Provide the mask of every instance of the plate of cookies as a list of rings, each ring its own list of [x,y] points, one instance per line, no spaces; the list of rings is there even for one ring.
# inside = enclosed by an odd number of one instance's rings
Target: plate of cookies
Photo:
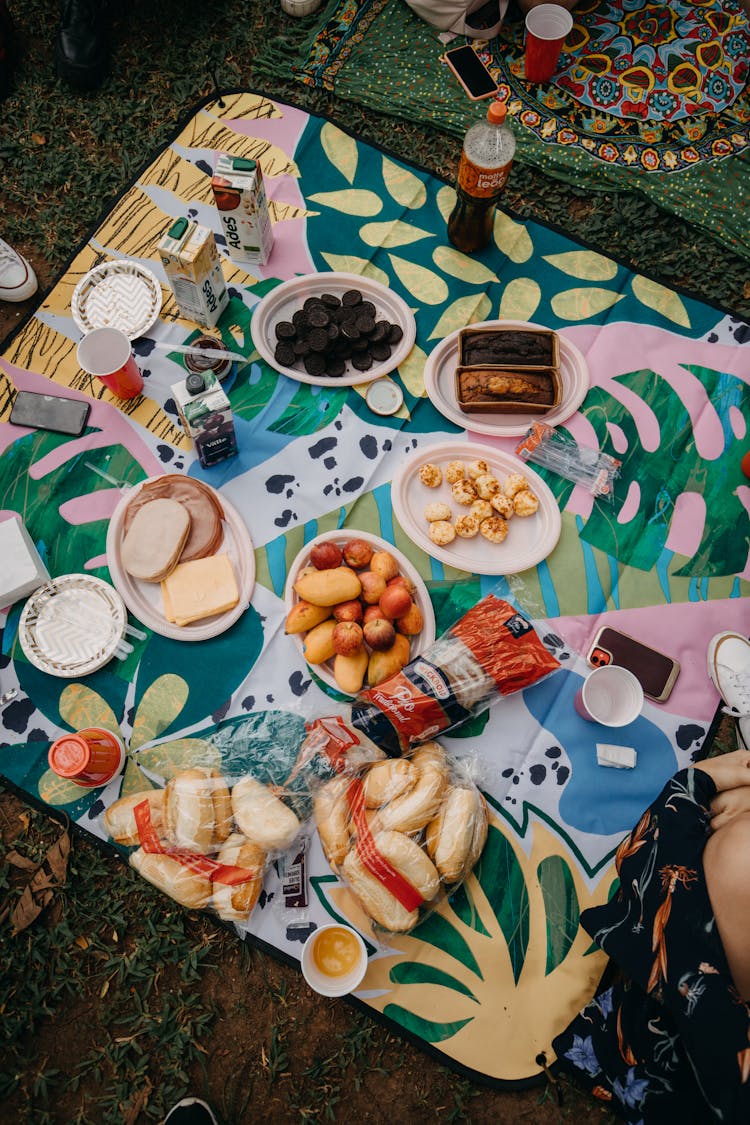
[[[314,385],[350,386],[372,382],[393,371],[411,353],[416,337],[416,324],[411,310],[397,294],[376,280],[357,274],[331,272],[299,276],[282,283],[266,295],[253,310],[251,329],[254,344],[263,358],[278,371],[297,381]]]
[[[430,353],[424,369],[425,388],[432,403],[441,414],[463,428],[482,435],[512,437],[524,435],[535,420],[541,419],[552,427],[575,414],[584,399],[591,383],[588,367],[581,351],[566,337],[532,322],[500,320],[472,324],[469,329],[457,330],[445,337]],[[492,404],[478,401],[473,409],[470,401],[459,402],[461,376],[470,378],[471,366],[463,366],[467,360],[463,347],[468,333],[487,344],[473,362],[479,365],[481,376],[512,384],[508,376],[522,376],[524,384],[538,382],[545,372],[553,373],[557,391],[548,406],[514,400],[509,392],[507,404],[499,401]],[[549,340],[555,345],[550,355],[534,355],[532,348],[533,342]],[[492,345],[497,348],[497,355],[492,355]]]
[[[129,610],[155,633],[178,640],[199,641],[221,634],[238,620],[249,604],[255,583],[255,560],[253,546],[242,517],[230,503],[205,483],[179,473],[150,478],[124,492],[109,522],[106,545],[107,561],[113,583]]]
[[[499,575],[518,573],[535,565],[552,553],[561,533],[561,515],[553,493],[539,475],[512,454],[478,444],[455,441],[415,451],[393,479],[391,490],[392,507],[400,525],[413,542],[442,563],[473,573]]]

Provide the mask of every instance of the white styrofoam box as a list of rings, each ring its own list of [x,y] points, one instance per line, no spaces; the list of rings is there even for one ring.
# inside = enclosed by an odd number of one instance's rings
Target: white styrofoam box
[[[20,516],[15,516],[0,522],[0,607],[5,607],[26,596],[50,580],[50,576]]]

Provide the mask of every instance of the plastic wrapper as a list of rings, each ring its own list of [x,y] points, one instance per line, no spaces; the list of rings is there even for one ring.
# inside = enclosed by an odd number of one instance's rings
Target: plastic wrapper
[[[131,863],[146,879],[186,907],[214,910],[223,919],[238,923],[246,922],[262,890],[264,875],[271,863],[285,858],[301,840],[301,828],[311,809],[307,783],[301,777],[286,784],[304,737],[304,722],[273,712],[270,717],[261,714],[222,725],[209,738],[190,740],[187,755],[184,744],[165,742],[139,755],[147,764],[143,776],[163,786],[132,793],[114,802],[101,815],[102,828],[115,843],[136,849],[129,856]],[[181,755],[190,759],[183,769],[176,764]]]
[[[435,741],[428,741],[404,758],[385,758],[355,767],[343,756],[338,759],[338,774],[316,785],[313,802],[315,821],[325,855],[334,872],[341,877],[375,927],[390,932],[408,932],[464,881],[477,862],[487,837],[488,815],[485,800],[471,780]]]
[[[584,486],[594,496],[612,498],[613,486],[620,472],[621,461],[613,456],[592,448],[580,446],[566,431],[556,430],[544,423],[534,422],[514,452],[523,460],[550,469],[565,479]]]

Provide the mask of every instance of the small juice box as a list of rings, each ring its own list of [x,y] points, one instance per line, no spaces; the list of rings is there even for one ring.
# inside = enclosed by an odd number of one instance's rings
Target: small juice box
[[[179,218],[170,227],[158,244],[159,255],[181,315],[206,327],[214,327],[229,301],[218,252],[212,231],[207,228],[185,218]]]
[[[219,154],[211,184],[226,240],[228,255],[238,263],[246,262],[263,265],[268,261],[273,245],[273,232],[260,165],[255,160]]]
[[[182,382],[172,385],[171,389],[184,430],[193,441],[201,464],[206,468],[227,458],[237,454],[237,442],[229,399],[216,376],[210,371],[191,373]]]

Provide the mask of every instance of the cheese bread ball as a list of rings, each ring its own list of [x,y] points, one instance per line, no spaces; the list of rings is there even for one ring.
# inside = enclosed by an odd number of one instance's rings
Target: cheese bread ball
[[[528,482],[523,475],[516,473],[511,473],[505,480],[503,486],[503,491],[507,497],[513,498],[517,492],[523,489],[528,489]]]
[[[465,466],[463,460],[454,460],[449,462],[445,469],[445,478],[449,485],[463,479],[465,475]]]
[[[452,514],[449,505],[443,502],[434,502],[427,505],[424,510],[425,519],[429,522],[444,520],[450,520]]]
[[[498,544],[503,542],[507,535],[508,529],[508,525],[506,521],[499,517],[491,517],[481,522],[480,527],[480,532],[484,538],[493,543]]]
[[[491,508],[490,515],[495,513],[506,520],[512,517],[514,513],[514,501],[503,493],[498,493],[490,499],[489,504]]]
[[[476,499],[471,505],[469,513],[480,521],[490,517],[494,514],[491,502],[483,499]]]
[[[431,463],[424,463],[419,470],[419,480],[428,487],[433,488],[438,487],[442,482],[442,472],[439,466]]]
[[[464,538],[472,538],[478,534],[480,525],[480,521],[474,516],[470,514],[466,514],[457,518],[454,524],[455,531],[458,536]]]
[[[471,481],[462,479],[454,483],[451,487],[453,497],[456,502],[463,505],[470,505],[473,501],[477,499],[477,492],[475,486]]]
[[[475,479],[474,483],[478,496],[483,499],[489,500],[501,490],[500,482],[491,473],[486,473],[481,475]]]
[[[438,546],[446,546],[454,541],[456,533],[453,526],[449,521],[443,520],[430,522],[428,534],[431,540]]]
[[[533,515],[538,510],[539,502],[538,498],[530,489],[526,488],[516,493],[513,499],[513,505],[515,514],[520,517],[527,517]]]
[[[470,479],[475,480],[479,477],[490,473],[490,469],[487,460],[479,459],[469,463],[467,467],[467,474]]]

